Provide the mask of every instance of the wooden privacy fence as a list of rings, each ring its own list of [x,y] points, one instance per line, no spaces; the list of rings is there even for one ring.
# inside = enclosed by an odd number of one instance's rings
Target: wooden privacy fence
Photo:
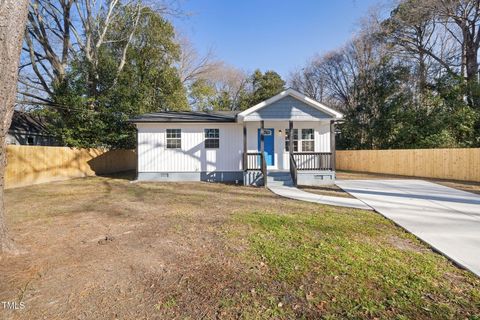
[[[89,149],[77,149],[65,147],[29,146],[21,146],[9,145],[7,148],[6,187],[11,188],[25,186],[39,183],[62,180],[79,177],[83,177],[127,171],[136,169],[136,153],[132,150],[117,150]]]
[[[472,148],[470,149],[461,148],[457,149],[422,149],[400,150],[370,150],[336,151],[336,166],[338,170],[343,170],[365,172],[389,174],[421,177],[471,181],[480,182],[480,148]]]

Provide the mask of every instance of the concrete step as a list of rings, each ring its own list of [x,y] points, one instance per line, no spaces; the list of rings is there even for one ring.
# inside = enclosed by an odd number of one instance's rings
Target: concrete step
[[[293,181],[272,181],[267,181],[267,186],[278,187],[284,186],[293,187]]]
[[[290,178],[291,176],[292,175],[288,172],[269,172],[268,174],[267,172],[267,177],[270,178],[275,179],[279,179]]]
[[[276,186],[293,186],[293,182],[291,177],[290,172],[268,172],[267,175],[267,185]]]
[[[267,180],[270,181],[286,181],[291,180],[291,177],[290,176],[286,177],[268,177],[267,175]]]

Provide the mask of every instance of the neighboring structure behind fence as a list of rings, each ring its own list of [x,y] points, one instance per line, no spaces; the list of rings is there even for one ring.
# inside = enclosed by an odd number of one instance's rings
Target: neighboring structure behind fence
[[[31,145],[54,146],[58,146],[59,144],[54,135],[49,131],[47,118],[31,113],[14,110],[10,127],[6,137],[7,141],[7,144],[20,145]]]
[[[369,150],[337,151],[336,164],[338,170],[343,170],[365,172],[389,174],[421,177],[459,180],[480,182],[480,148],[475,148],[467,149],[464,148],[460,149],[422,149],[400,150]]]
[[[11,188],[25,186],[40,183],[53,181],[64,180],[72,178],[114,173],[132,170],[136,170],[136,153],[132,150],[111,150],[111,151],[99,149],[76,149],[65,147],[29,146],[22,146],[8,145],[7,150],[6,187]]]

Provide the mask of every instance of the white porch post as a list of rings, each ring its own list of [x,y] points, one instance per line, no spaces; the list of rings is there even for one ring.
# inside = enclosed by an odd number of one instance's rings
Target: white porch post
[[[244,122],[243,125],[243,170],[246,171],[247,171],[248,167],[248,163],[247,146],[247,131],[246,122]]]
[[[330,140],[331,160],[331,170],[334,171],[336,170],[336,149],[335,124],[335,120],[331,120],[330,125]]]
[[[293,154],[294,150],[293,137],[293,122],[291,119],[289,122],[289,153],[292,154]]]
[[[267,185],[267,181],[266,164],[265,156],[264,151],[264,122],[262,119],[261,124],[260,134],[260,139],[261,165],[261,169],[263,176],[264,187],[268,186]]]

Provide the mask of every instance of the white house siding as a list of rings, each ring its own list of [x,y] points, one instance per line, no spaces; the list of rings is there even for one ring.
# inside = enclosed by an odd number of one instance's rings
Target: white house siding
[[[268,169],[285,170],[289,170],[289,153],[285,151],[285,130],[289,128],[289,121],[265,121],[264,128],[273,128],[275,131],[274,146],[275,155],[274,166]],[[301,129],[314,129],[315,135],[315,152],[330,152],[330,125],[329,121],[318,121],[294,121],[293,124],[294,129],[299,129],[299,136],[301,136]],[[247,122],[247,144],[248,152],[258,152],[259,148],[258,143],[258,128],[260,128],[260,121],[253,121],[251,122]]]
[[[159,123],[151,124],[137,123],[138,133],[138,173],[147,172],[192,172],[196,173],[205,172],[220,172],[242,171],[243,136],[241,125],[234,123],[207,123],[197,124],[175,123]],[[219,129],[220,137],[220,149],[205,149],[204,128]],[[166,149],[166,129],[181,129],[181,149]]]

